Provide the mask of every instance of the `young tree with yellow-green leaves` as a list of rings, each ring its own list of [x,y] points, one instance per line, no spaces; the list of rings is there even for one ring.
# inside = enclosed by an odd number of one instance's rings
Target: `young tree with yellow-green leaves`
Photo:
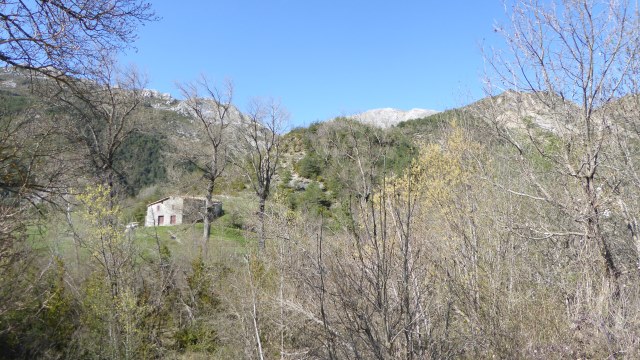
[[[33,312],[16,321],[10,318],[12,313],[26,311],[21,297],[30,298],[32,289],[38,288],[49,267],[35,270],[40,265],[33,256],[28,230],[38,223],[37,219],[50,210],[49,205],[62,203],[60,196],[67,194],[70,179],[79,175],[74,172],[75,165],[70,159],[69,145],[63,141],[65,115],[34,102],[28,102],[22,112],[10,109],[13,99],[2,99],[0,115],[0,289],[1,337],[11,332],[23,322],[47,310],[48,300],[43,298],[45,308]],[[7,67],[38,79],[42,74],[48,79],[70,86],[73,81],[71,77],[87,79],[105,53],[113,54],[129,46],[136,37],[136,29],[141,24],[156,19],[148,2],[135,0],[27,1],[4,1],[0,5],[0,64]],[[31,278],[30,272],[39,272],[41,277]],[[1,345],[3,357],[7,343]],[[20,342],[10,345],[20,348]],[[36,349],[38,344],[28,344]]]
[[[88,260],[85,265],[88,272],[82,287],[84,293],[80,300],[83,307],[83,323],[86,327],[88,338],[83,343],[89,351],[98,351],[112,358],[137,358],[143,335],[141,331],[141,325],[148,310],[145,305],[138,302],[135,284],[138,280],[136,261],[139,253],[130,233],[125,232],[121,220],[120,208],[113,203],[109,187],[102,184],[94,186],[87,187],[83,193],[76,195],[81,207],[79,214],[82,221],[77,224],[74,229],[75,238]],[[89,339],[96,341],[100,345],[96,348],[89,346]]]
[[[453,126],[442,145],[434,144],[425,145],[416,159],[405,173],[394,176],[366,173],[373,176],[362,179],[358,192],[369,195],[352,198],[351,226],[330,238],[321,231],[306,249],[313,257],[312,270],[300,276],[312,297],[313,314],[302,313],[319,326],[314,330],[327,358],[361,357],[382,359],[403,358],[447,357],[457,353],[456,338],[466,335],[470,354],[481,357],[491,353],[485,349],[482,333],[490,328],[481,318],[490,305],[481,299],[489,290],[483,284],[482,268],[489,260],[485,257],[488,237],[480,228],[486,223],[481,220],[484,209],[479,205],[484,183],[476,180],[485,161],[481,147],[464,134],[461,129]],[[384,149],[373,150],[364,142],[352,153],[354,166],[372,164],[385,157]],[[382,179],[380,184],[369,182],[372,178]]]

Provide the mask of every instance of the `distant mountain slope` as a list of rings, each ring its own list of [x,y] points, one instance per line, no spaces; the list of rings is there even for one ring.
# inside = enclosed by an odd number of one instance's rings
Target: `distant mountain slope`
[[[523,130],[532,125],[536,125],[540,128],[557,134],[570,132],[574,131],[575,122],[580,110],[577,105],[555,94],[541,93],[536,94],[509,90],[495,96],[484,98],[462,108],[463,111],[468,111],[474,116],[482,118],[491,123],[507,128],[517,130]]]
[[[347,116],[363,123],[383,128],[387,128],[396,125],[401,122],[414,119],[423,118],[438,113],[438,111],[434,110],[423,109],[415,108],[407,111],[390,108],[384,108],[380,109],[374,109],[355,115]]]
[[[159,110],[172,111],[181,115],[191,118],[195,117],[195,113],[188,103],[183,100],[179,100],[172,97],[171,94],[165,93],[161,93],[155,90],[149,89],[145,89],[143,94],[148,101],[151,107]],[[232,123],[237,123],[241,122],[243,115],[236,107],[232,105],[229,114],[228,113],[229,119]],[[213,100],[205,100],[204,105],[204,116],[215,116],[216,107]]]

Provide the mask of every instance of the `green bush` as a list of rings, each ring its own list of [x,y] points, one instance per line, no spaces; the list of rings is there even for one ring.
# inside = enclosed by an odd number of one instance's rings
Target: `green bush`
[[[296,163],[295,169],[300,176],[310,179],[316,179],[322,172],[324,167],[327,165],[322,158],[315,153],[307,153],[301,160]]]
[[[331,200],[328,198],[326,193],[322,190],[317,182],[311,182],[304,191],[288,192],[287,200],[287,204],[290,210],[301,210],[317,215],[324,213],[328,215],[329,214],[328,210],[332,204]]]
[[[243,229],[245,225],[245,221],[241,214],[236,210],[229,210],[231,211],[226,211],[224,215],[220,217],[218,221],[221,226],[227,228],[239,229]]]
[[[183,352],[188,351],[212,353],[216,350],[218,343],[218,338],[216,330],[211,326],[197,321],[189,326],[178,330],[174,335],[176,350]]]

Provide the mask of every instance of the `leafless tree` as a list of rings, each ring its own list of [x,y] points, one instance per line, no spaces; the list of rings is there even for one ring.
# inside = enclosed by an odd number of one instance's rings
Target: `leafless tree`
[[[198,141],[185,151],[178,150],[181,160],[194,167],[199,171],[206,182],[204,223],[203,246],[203,254],[207,254],[211,232],[211,224],[214,214],[213,194],[217,180],[223,176],[228,162],[228,140],[226,131],[230,124],[234,115],[239,122],[239,114],[232,105],[233,93],[233,84],[228,80],[221,89],[210,84],[206,78],[202,77],[197,83],[181,85],[180,89],[185,99],[185,103],[201,127],[197,137]],[[182,148],[183,144],[177,146]]]
[[[562,237],[578,237],[583,245],[597,247],[604,272],[612,285],[616,284],[623,271],[614,254],[612,240],[603,230],[603,214],[610,204],[607,195],[619,185],[608,182],[606,178],[610,146],[614,137],[612,117],[608,105],[629,93],[634,74],[633,67],[640,53],[640,31],[637,2],[600,0],[556,1],[546,4],[533,0],[518,1],[512,8],[511,26],[495,29],[506,38],[507,51],[494,51],[488,62],[490,69],[487,84],[490,93],[507,89],[516,90],[506,95],[514,96],[519,105],[515,113],[515,122],[526,129],[527,136],[519,136],[510,124],[497,122],[500,136],[512,145],[532,186],[526,190],[508,189],[513,192],[551,206],[574,221],[567,227],[533,229],[539,236]],[[535,158],[549,164],[554,182],[549,182],[548,175],[535,170]],[[552,136],[542,136],[539,126],[545,126]]]
[[[637,138],[633,131],[633,117],[621,116],[621,108],[629,108],[627,114],[635,113],[633,100],[637,95],[638,57],[640,53],[640,15],[637,1],[582,0],[545,2],[532,0],[521,0],[512,5],[510,25],[496,28],[506,41],[506,50],[493,50],[488,58],[487,88],[492,97],[486,100],[485,118],[493,123],[499,138],[511,149],[505,162],[513,165],[514,181],[504,181],[497,186],[511,195],[518,204],[508,217],[513,235],[527,248],[532,259],[545,255],[532,264],[545,270],[551,284],[565,299],[566,318],[557,336],[589,337],[592,351],[602,351],[603,356],[615,357],[618,350],[632,353],[636,347],[626,331],[638,327],[635,318],[627,316],[629,309],[637,309],[637,251],[636,222],[633,214],[638,194],[633,178]],[[549,307],[559,314],[561,299],[551,292]],[[576,342],[572,348],[582,350],[584,343]],[[520,281],[515,273],[509,281]]]
[[[66,158],[69,149],[61,141],[62,137],[57,127],[59,117],[52,115],[48,116],[44,106],[36,101],[26,104],[24,109],[10,110],[4,100],[0,110],[0,272],[2,276],[0,296],[0,315],[9,309],[14,309],[19,302],[15,297],[20,293],[27,293],[28,284],[24,283],[27,279],[22,277],[25,267],[30,266],[31,254],[26,243],[28,226],[37,224],[41,214],[38,210],[46,210],[49,205],[57,203],[58,198],[67,192],[67,186],[71,170]],[[0,327],[0,333],[6,330]]]
[[[237,162],[246,179],[250,182],[259,202],[258,211],[259,224],[258,235],[259,249],[265,249],[265,206],[271,191],[271,187],[279,165],[281,152],[281,133],[285,128],[289,115],[285,108],[278,102],[272,99],[268,100],[255,99],[250,103],[247,115],[238,127],[240,147]]]
[[[126,140],[133,134],[141,129],[141,118],[138,112],[144,98],[143,91],[146,80],[133,68],[121,71],[110,57],[104,56],[100,65],[93,69],[89,79],[78,79],[70,80],[62,86],[45,82],[43,91],[50,94],[54,111],[65,114],[66,121],[62,125],[67,138],[72,144],[76,144],[80,151],[78,161],[84,173],[95,177],[98,181],[107,185],[114,197],[125,176],[116,164],[117,154]]]
[[[114,53],[126,47],[135,39],[135,31],[139,25],[155,19],[150,4],[142,0],[54,0],[50,1],[30,0],[3,1],[0,7],[0,61],[12,66],[34,70],[47,75],[57,77],[63,74],[81,75],[86,68],[87,60],[96,59],[96,55],[103,51]]]
[[[21,198],[35,203],[44,201],[65,191],[64,179],[66,179],[64,171],[69,169],[62,164],[64,153],[69,150],[67,146],[59,144],[61,132],[56,125],[60,120],[61,116],[53,115],[47,116],[44,105],[38,101],[34,101],[24,108],[15,112],[7,110],[0,110],[0,190],[3,194],[4,200]]]

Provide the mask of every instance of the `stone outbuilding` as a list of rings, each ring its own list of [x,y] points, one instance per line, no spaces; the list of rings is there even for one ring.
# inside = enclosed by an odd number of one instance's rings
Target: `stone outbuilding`
[[[169,226],[189,223],[202,222],[205,211],[205,197],[170,196],[148,204],[147,209],[147,213],[145,221],[145,226]],[[218,217],[222,215],[222,203],[219,201],[213,201],[214,212],[214,216]]]

